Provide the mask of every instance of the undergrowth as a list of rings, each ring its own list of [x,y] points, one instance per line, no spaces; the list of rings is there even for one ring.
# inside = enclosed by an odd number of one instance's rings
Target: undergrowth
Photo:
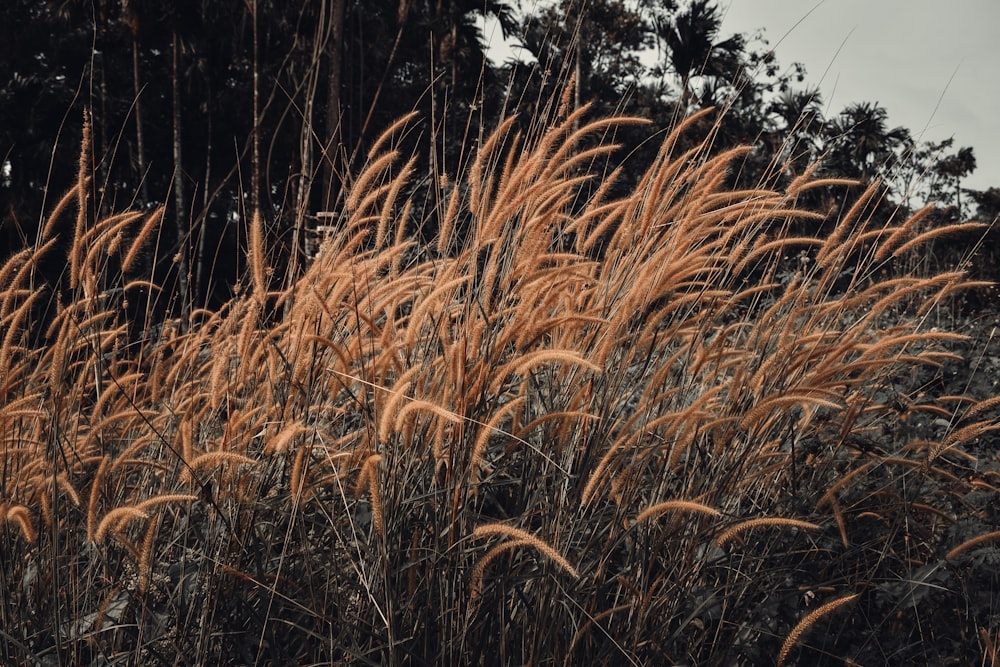
[[[5,664],[700,664],[938,662],[935,646],[952,646],[959,661],[974,662],[993,651],[997,610],[964,605],[963,581],[996,591],[991,533],[975,510],[965,499],[970,492],[996,493],[967,446],[997,427],[994,397],[947,396],[903,405],[893,390],[899,377],[955,359],[946,346],[960,338],[935,319],[953,296],[973,286],[959,270],[922,275],[916,257],[927,242],[967,226],[928,227],[925,213],[873,224],[878,183],[847,204],[830,232],[801,235],[825,217],[795,203],[809,189],[837,190],[851,184],[802,173],[788,183],[735,191],[726,183],[748,149],[712,153],[710,139],[681,152],[677,141],[703,113],[667,135],[656,158],[629,193],[613,197],[613,131],[633,118],[588,119],[585,108],[522,131],[511,117],[481,144],[471,164],[441,185],[433,233],[412,226],[414,163],[397,149],[410,117],[388,128],[349,187],[340,221],[304,273],[280,290],[261,216],[254,216],[246,283],[223,308],[140,327],[125,314],[139,294],[161,289],[144,276],[143,252],[158,232],[162,211],[92,219],[91,157],[85,140],[78,183],[52,211],[37,241],[0,267],[0,434],[3,439],[0,484],[0,636]],[[74,230],[62,278],[46,282],[37,267],[57,249],[59,228]],[[918,417],[938,425],[937,431],[915,429]]]

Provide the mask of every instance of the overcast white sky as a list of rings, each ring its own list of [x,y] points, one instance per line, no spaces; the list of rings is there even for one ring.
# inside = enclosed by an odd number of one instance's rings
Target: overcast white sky
[[[953,136],[957,147],[973,146],[979,167],[963,185],[972,188],[1000,187],[1000,4],[995,0],[719,0],[724,13],[723,37],[735,32],[749,34],[762,29],[781,63],[803,62],[807,71],[806,84],[819,86],[829,114],[835,114],[852,102],[877,102],[887,109],[890,126],[902,125],[924,140],[938,141]]]
[[[737,32],[750,36],[761,30],[783,66],[800,61],[808,70],[804,86],[819,86],[828,115],[834,115],[853,102],[877,102],[887,109],[890,127],[905,126],[919,139],[932,142],[954,137],[956,147],[973,146],[979,168],[962,185],[974,189],[1000,186],[1000,0],[716,0],[724,15],[721,38]],[[499,30],[487,23],[486,39],[499,42]],[[543,0],[525,0],[524,5],[535,5]]]

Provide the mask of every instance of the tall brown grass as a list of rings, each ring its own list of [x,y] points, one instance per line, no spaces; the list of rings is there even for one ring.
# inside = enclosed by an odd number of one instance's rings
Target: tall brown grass
[[[252,221],[248,286],[223,307],[132,335],[124,306],[136,291],[153,289],[138,260],[163,212],[88,219],[90,146],[84,142],[79,181],[54,209],[36,243],[2,265],[0,392],[3,627],[4,662],[118,660],[176,664],[351,662],[468,664],[477,663],[733,664],[784,661],[815,618],[855,598],[853,627],[876,637],[896,611],[879,592],[955,546],[938,522],[959,512],[972,481],[963,445],[997,427],[988,414],[996,400],[957,411],[954,403],[924,407],[952,417],[948,432],[922,445],[888,397],[899,376],[955,359],[946,347],[960,336],[932,327],[954,293],[972,286],[959,270],[924,276],[891,258],[915,253],[949,228],[916,234],[913,218],[874,225],[865,216],[876,184],[825,235],[788,234],[823,215],[797,207],[797,197],[810,188],[843,188],[844,181],[802,175],[783,189],[777,179],[750,191],[727,186],[747,148],[714,153],[709,139],[680,152],[680,138],[705,119],[705,111],[674,128],[657,156],[629,192],[615,197],[614,130],[633,118],[589,119],[584,109],[524,129],[511,117],[484,141],[469,166],[445,180],[430,243],[410,223],[418,204],[407,197],[415,170],[396,142],[410,118],[385,132],[347,194],[339,225],[304,272],[287,283],[272,279],[259,212]],[[67,282],[45,285],[36,269],[63,228],[73,228]],[[878,647],[842,634],[813,640],[822,652],[860,659]],[[823,586],[843,596],[803,617],[800,591]],[[993,534],[949,550],[960,555]],[[786,260],[794,247],[809,261]]]

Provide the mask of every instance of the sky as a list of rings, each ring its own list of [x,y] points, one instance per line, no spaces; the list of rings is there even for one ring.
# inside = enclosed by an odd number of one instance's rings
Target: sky
[[[954,137],[953,150],[972,145],[977,161],[977,170],[962,183],[964,187],[978,189],[1000,186],[1000,71],[1000,3],[996,0],[717,0],[723,15],[721,40],[736,32],[750,36],[762,32],[782,65],[801,62],[807,71],[803,87],[819,87],[828,117],[854,102],[876,102],[887,110],[889,127],[904,126],[919,140],[936,142]],[[484,34],[490,42],[500,42],[499,30],[487,23]],[[522,4],[531,5],[540,0],[528,0]]]
[[[978,168],[962,185],[976,190],[1000,186],[1000,57],[1000,1],[987,0],[721,0],[718,4],[723,12],[722,37],[738,32],[750,35],[762,29],[781,65],[801,62],[807,70],[806,85],[819,86],[828,115],[834,115],[852,102],[877,102],[887,110],[890,127],[905,126],[919,139],[936,142],[954,136],[955,148],[973,146]]]

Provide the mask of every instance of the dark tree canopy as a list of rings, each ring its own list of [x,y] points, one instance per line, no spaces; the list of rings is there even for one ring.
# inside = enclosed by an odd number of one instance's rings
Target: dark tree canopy
[[[952,208],[952,217],[990,210],[988,192],[963,194],[962,181],[976,166],[972,149],[915,143],[906,128],[892,127],[884,107],[863,100],[823,119],[817,92],[805,86],[802,66],[782,67],[762,36],[722,33],[720,6],[709,0],[661,0],[647,5],[606,0],[558,0],[521,15],[513,3],[499,0],[319,0],[307,3],[248,0],[238,3],[203,0],[47,1],[9,0],[0,7],[0,240],[6,253],[34,240],[39,220],[74,179],[84,109],[93,119],[96,213],[166,204],[173,231],[160,240],[158,274],[187,281],[193,304],[222,296],[244,269],[238,253],[223,251],[246,243],[246,222],[256,204],[267,221],[269,247],[296,268],[317,212],[335,208],[340,188],[381,129],[412,109],[420,113],[405,138],[417,156],[428,209],[414,213],[415,223],[432,227],[440,177],[470,158],[478,136],[502,116],[518,111],[525,123],[552,115],[566,85],[573,106],[592,102],[591,114],[631,113],[654,120],[653,134],[700,107],[714,106],[723,114],[715,139],[717,151],[741,142],[757,147],[735,178],[747,183],[794,177],[819,158],[828,172],[862,179],[886,178],[899,205],[916,206],[909,183],[918,175],[930,178],[924,194]],[[483,17],[496,18],[504,35],[522,43],[532,62],[491,64],[480,27]],[[615,138],[630,152],[652,150],[649,128],[634,128]]]

